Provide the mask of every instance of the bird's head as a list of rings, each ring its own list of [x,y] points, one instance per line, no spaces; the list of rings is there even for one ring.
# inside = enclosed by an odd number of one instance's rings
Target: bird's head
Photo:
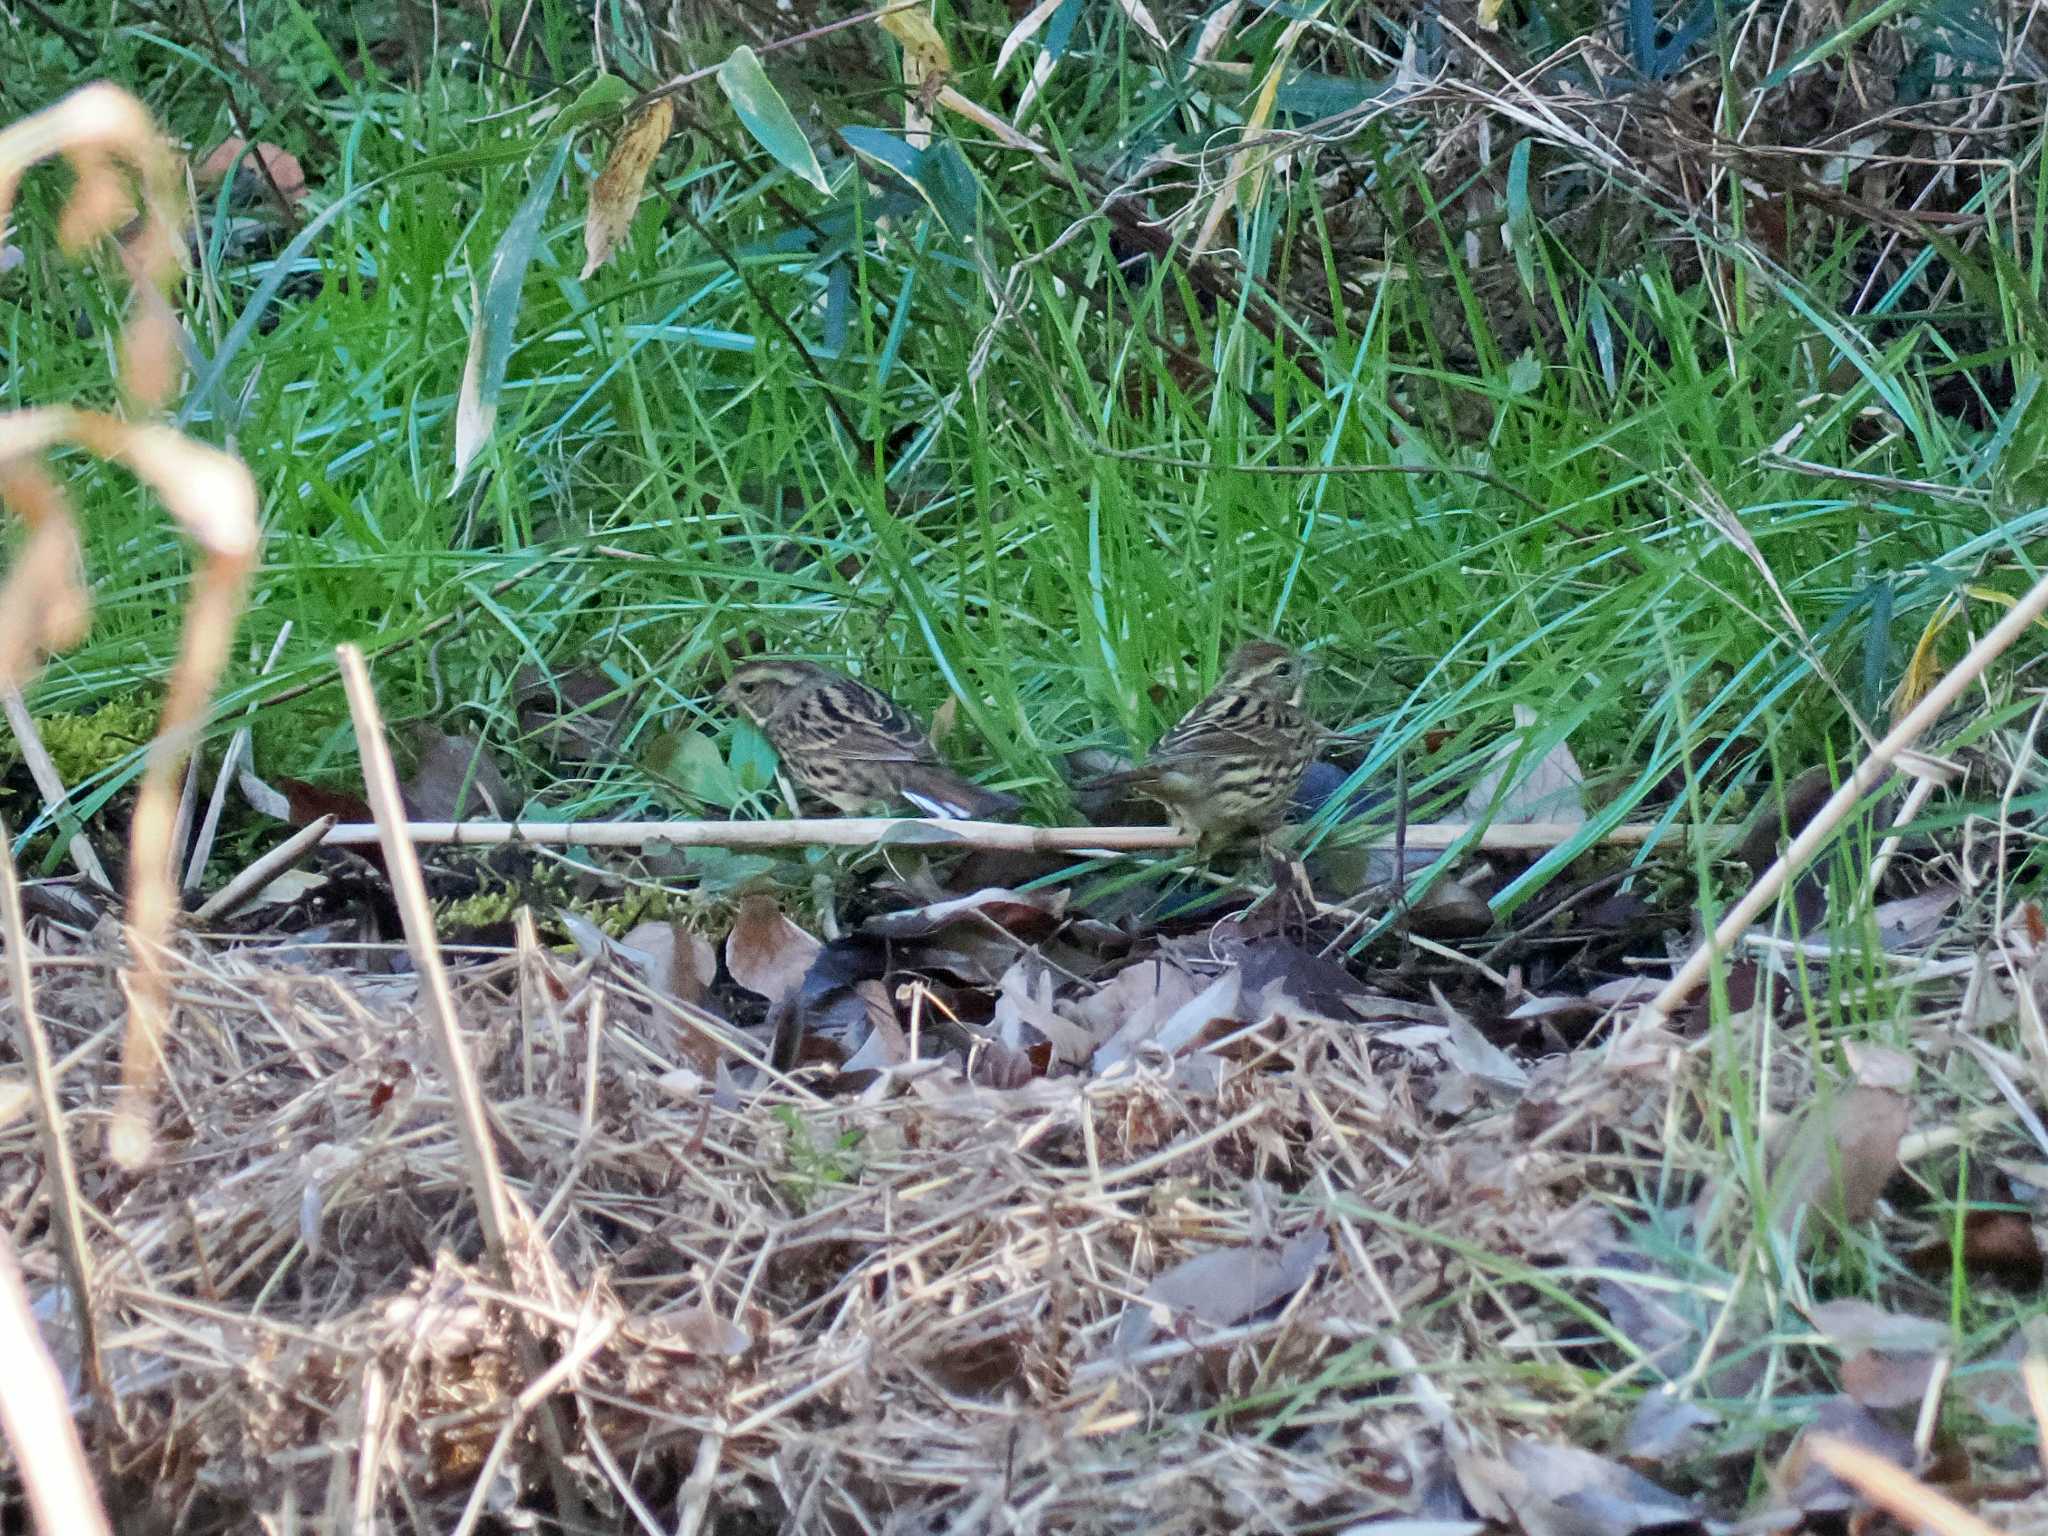
[[[1253,696],[1299,705],[1303,698],[1307,674],[1307,663],[1302,656],[1273,641],[1252,641],[1239,646],[1227,663],[1221,685]]]
[[[758,725],[764,721],[792,694],[814,686],[829,675],[820,667],[801,661],[771,659],[747,662],[737,667],[718,696]]]

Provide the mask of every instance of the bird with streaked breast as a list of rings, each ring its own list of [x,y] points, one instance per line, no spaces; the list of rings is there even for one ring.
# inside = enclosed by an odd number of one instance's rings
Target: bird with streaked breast
[[[1093,780],[1082,789],[1129,788],[1164,805],[1181,829],[1205,840],[1225,838],[1241,831],[1269,832],[1280,824],[1325,732],[1302,709],[1308,666],[1300,655],[1277,643],[1261,640],[1242,644],[1231,656],[1216,687],[1165,733],[1137,767]]]
[[[736,668],[720,694],[764,733],[794,783],[845,814],[860,814],[879,804],[906,803],[926,815],[946,819],[990,819],[1012,814],[1021,803],[1014,797],[976,785],[944,765],[919,722],[881,691],[829,668],[807,661],[771,659],[747,662]]]

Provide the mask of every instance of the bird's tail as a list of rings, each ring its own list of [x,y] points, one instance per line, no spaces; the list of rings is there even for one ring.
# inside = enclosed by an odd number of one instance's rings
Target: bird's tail
[[[1021,802],[1016,797],[975,784],[943,768],[915,765],[905,774],[900,790],[904,799],[926,815],[944,819],[988,820],[1008,817],[1019,809]]]

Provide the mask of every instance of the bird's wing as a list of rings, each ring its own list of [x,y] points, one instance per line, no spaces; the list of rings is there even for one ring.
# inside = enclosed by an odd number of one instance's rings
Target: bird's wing
[[[1293,723],[1284,717],[1291,712],[1283,706],[1239,696],[1219,701],[1206,701],[1172,728],[1157,742],[1147,760],[1154,762],[1268,750],[1276,733],[1288,731]]]
[[[820,725],[819,737],[830,741],[832,750],[865,761],[906,762],[937,761],[933,747],[916,720],[883,694],[865,686],[820,692],[811,703]]]

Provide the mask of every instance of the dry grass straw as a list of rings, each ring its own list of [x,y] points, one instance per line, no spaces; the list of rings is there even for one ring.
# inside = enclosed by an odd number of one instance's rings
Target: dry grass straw
[[[1505,1113],[1443,1136],[1424,1123],[1407,1069],[1380,1064],[1355,1028],[1251,1029],[1211,1090],[1179,1083],[1170,1065],[994,1092],[930,1062],[829,1102],[761,1073],[735,1092],[675,1067],[690,1020],[598,963],[571,964],[546,949],[470,961],[447,978],[511,1207],[548,1214],[506,1271],[488,1260],[456,1099],[414,1015],[430,993],[418,977],[262,947],[174,959],[165,1159],[116,1185],[95,1178],[101,1292],[122,1464],[151,1466],[163,1508],[187,1510],[191,1530],[240,1530],[283,1507],[392,1518],[408,1505],[428,1529],[458,1530],[489,1506],[551,1504],[550,1472],[568,1465],[625,1530],[636,1502],[667,1532],[754,1507],[799,1529],[877,1528],[912,1506],[947,1529],[983,1529],[1005,1508],[1042,1530],[1155,1531],[1161,1508],[1183,1509],[1185,1530],[1230,1529],[1259,1508],[1305,1511],[1333,1497],[1360,1516],[1401,1508],[1398,1492],[1370,1493],[1427,1418],[1401,1384],[1422,1368],[1454,1400],[1486,1372],[1473,1353],[1510,1322],[1475,1293],[1474,1335],[1458,1307],[1425,1320],[1460,1252],[1530,1252],[1584,1192],[1584,1172],[1559,1153],[1504,1162]],[[1325,1221],[1334,1254],[1279,1314],[1212,1324],[1184,1317],[1127,1360],[1115,1342],[1125,1310],[1161,1272],[1200,1251],[1291,1238]],[[111,967],[87,946],[41,960],[70,1110],[100,1113]],[[1284,1441],[1224,1431],[1221,1402],[1298,1394]],[[566,1459],[544,1445],[539,1410],[566,1406]],[[1399,1318],[1405,1365],[1369,1343]],[[1642,1089],[1637,1118],[1655,1124],[1663,1084]],[[45,1246],[31,1280],[45,1294],[57,1275]]]
[[[8,1382],[0,1397],[0,1425],[16,1454],[16,1462],[39,1530],[71,1536],[111,1536],[111,1531],[67,1404],[63,1384],[38,1331],[30,1299],[10,1241],[0,1233],[0,1357],[8,1361]]]
[[[162,957],[178,902],[171,864],[177,819],[177,781],[224,663],[258,545],[255,486],[239,460],[159,425],[64,406],[0,414],[0,502],[19,514],[30,529],[26,545],[0,592],[0,687],[17,690],[33,677],[45,655],[77,643],[87,630],[89,603],[79,580],[79,542],[68,499],[39,462],[49,449],[68,442],[127,468],[156,494],[200,551],[158,733],[150,745],[132,819],[127,898],[131,949],[123,1101],[110,1129],[110,1145],[118,1162],[137,1167],[150,1156],[150,1092],[160,1052],[167,986]],[[135,403],[154,408],[168,399],[176,384],[176,320],[163,295],[181,271],[182,205],[174,157],[140,102],[114,86],[93,83],[0,132],[0,234],[22,173],[39,160],[62,154],[78,178],[60,219],[59,238],[66,251],[78,252],[120,231],[120,253],[135,285],[136,307],[121,342],[124,381]]]
[[[444,966],[416,850],[403,834],[404,812],[401,791],[364,657],[356,647],[344,646],[337,651],[361,757],[367,793],[382,834],[385,859],[449,1093],[469,1184],[487,1250],[502,1285],[516,1284],[521,1249],[541,1249],[506,1188]],[[537,1411],[559,1512],[566,1523],[582,1518],[582,1500],[566,1464],[568,1439],[550,1392],[529,1390],[521,1399],[522,1413],[509,1420],[502,1444],[525,1411]],[[516,1335],[522,1374],[533,1378],[542,1359],[533,1339],[522,1329]],[[491,1481],[487,1470],[477,1486],[487,1489]],[[474,1522],[466,1513],[464,1530]]]
[[[715,1072],[700,1065],[706,1017],[597,960],[566,960],[524,924],[514,951],[457,958],[423,942],[409,972],[390,953],[265,941],[173,953],[164,1158],[131,1177],[86,1170],[108,1377],[120,1422],[91,1425],[95,1453],[151,1472],[154,1499],[201,1536],[303,1511],[303,1529],[488,1530],[492,1511],[556,1508],[573,1476],[595,1530],[675,1532],[739,1528],[1124,1532],[1321,1529],[1413,1510],[1431,1445],[1483,1460],[1519,1438],[1600,1446],[1628,1360],[1589,1376],[1585,1317],[1558,1302],[1591,1286],[1584,1223],[1640,1199],[1646,1183],[1728,1177],[1704,1050],[1621,1068],[1590,1052],[1541,1064],[1525,1088],[1446,1114],[1442,1065],[1349,1025],[1264,1020],[1218,1050],[1213,1080],[1144,1057],[1113,1074],[988,1089],[945,1062],[913,1062],[833,1099],[745,1063],[753,1036]],[[51,932],[32,963],[67,1113],[106,1114],[115,962],[102,943]],[[1133,1349],[1119,1338],[1158,1277],[1211,1250],[1285,1246],[1321,1224],[1330,1253],[1276,1306],[1223,1320],[1177,1311]],[[504,1264],[492,1258],[469,1140],[492,1146],[512,1237]],[[24,1254],[39,1311],[65,1286],[55,1225]],[[1811,1096],[1813,1066],[1790,1036],[1773,1048],[1784,1108]],[[1670,1274],[1660,1294],[1712,1313],[1719,1281]],[[24,1126],[0,1129],[0,1165],[31,1149]],[[1929,1093],[1923,1123],[1951,1125],[1959,1106]],[[1816,1389],[1787,1354],[1777,1390]],[[442,1050],[466,1062],[471,1083],[453,1090]],[[1762,1327],[1729,1293],[1731,1328]],[[79,1340],[52,1331],[67,1365]]]

